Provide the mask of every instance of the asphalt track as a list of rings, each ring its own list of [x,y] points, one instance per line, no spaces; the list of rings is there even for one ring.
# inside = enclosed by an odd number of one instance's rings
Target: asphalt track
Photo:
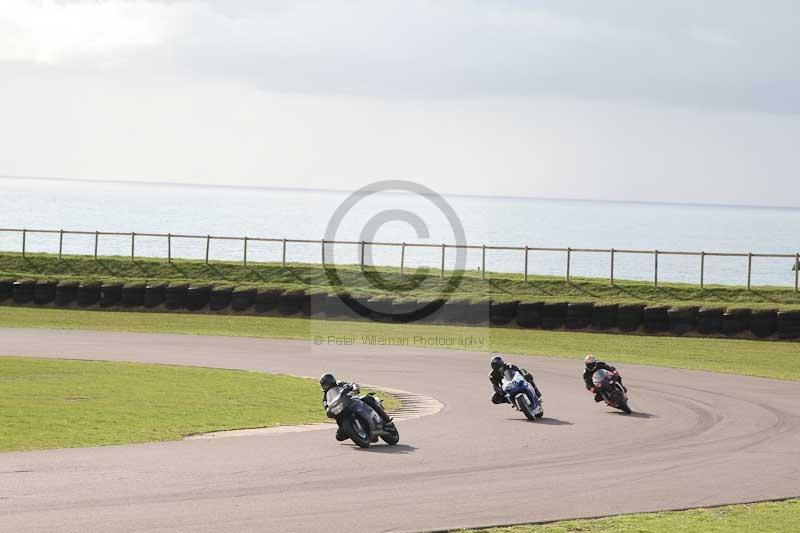
[[[545,397],[545,419],[531,424],[510,407],[490,405],[486,353],[357,346],[319,346],[300,341],[65,331],[0,329],[0,351],[5,354],[168,363],[310,375],[334,370],[338,376],[429,395],[446,405],[438,414],[400,423],[401,444],[395,447],[373,446],[369,451],[336,442],[330,430],[120,446],[0,454],[0,531],[377,531],[431,530],[693,507],[800,496],[800,383],[631,365],[621,366],[636,414],[627,417],[593,401],[580,382],[580,362],[552,358],[510,357],[533,371]]]

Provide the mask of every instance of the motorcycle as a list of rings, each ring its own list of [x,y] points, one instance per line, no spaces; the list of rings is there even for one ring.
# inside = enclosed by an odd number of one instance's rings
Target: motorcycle
[[[334,386],[326,392],[327,416],[336,420],[342,432],[357,445],[362,448],[369,448],[372,443],[377,442],[379,438],[389,445],[396,445],[399,441],[399,433],[393,421],[388,416],[383,409],[380,398],[371,393],[361,397],[357,396],[360,391],[358,385],[349,384],[344,386]]]
[[[543,407],[532,386],[519,371],[509,369],[504,372],[502,383],[503,390],[511,406],[524,413],[527,419],[532,421],[543,416]]]
[[[603,369],[599,369],[594,372],[592,379],[595,392],[599,392],[607,405],[613,408],[619,409],[628,414],[632,412],[627,403],[628,399],[624,388],[619,381],[614,378],[616,374]]]

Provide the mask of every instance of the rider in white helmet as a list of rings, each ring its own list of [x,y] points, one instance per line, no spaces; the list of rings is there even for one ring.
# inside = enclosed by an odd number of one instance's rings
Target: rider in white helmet
[[[625,387],[622,383],[622,379],[615,367],[601,361],[598,361],[593,354],[587,354],[584,360],[585,366],[583,377],[587,390],[592,391],[594,387],[592,380],[592,377],[595,371],[600,369],[604,369],[615,374],[615,378],[623,387],[627,391]],[[602,395],[597,391],[594,398],[596,402],[600,402],[603,400]]]

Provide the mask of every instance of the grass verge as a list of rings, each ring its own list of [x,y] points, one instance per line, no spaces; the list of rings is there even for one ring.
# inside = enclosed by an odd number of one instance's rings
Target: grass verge
[[[604,532],[627,533],[715,533],[788,532],[797,530],[797,525],[800,520],[800,499],[697,509],[684,511],[626,515],[590,520],[574,520],[538,525],[531,525],[462,531],[462,533],[538,533]]]
[[[454,296],[475,300],[569,301],[574,302],[590,301],[606,303],[623,303],[640,302],[650,304],[792,309],[800,307],[800,294],[789,287],[756,287],[749,291],[742,287],[730,286],[708,286],[704,289],[688,284],[661,283],[657,289],[652,283],[619,280],[613,287],[604,279],[574,277],[568,286],[562,277],[530,276],[526,282],[522,275],[487,272],[485,280],[476,272],[460,273],[458,286],[454,287],[453,280],[440,280],[438,270],[421,269],[402,275],[396,267],[367,267],[363,273],[359,267],[343,265],[325,270],[319,265],[302,264],[250,263],[245,267],[239,263],[215,262],[207,265],[202,261],[141,259],[131,262],[128,258],[104,257],[97,260],[83,256],[65,256],[61,259],[52,255],[0,253],[0,278],[138,282],[173,282],[261,287],[267,286],[288,289],[304,289],[316,292],[332,292],[328,274],[335,273],[341,280],[342,286],[354,293],[369,295],[385,295],[423,299],[437,296],[452,288]]]
[[[148,364],[48,359],[2,356],[0,362],[0,451],[10,451],[120,444],[181,439],[189,434],[228,429],[301,424],[326,421],[326,417],[321,407],[319,386],[313,381],[295,377],[254,372]],[[398,401],[389,397],[387,407],[395,407]]]
[[[599,333],[428,325],[316,320],[297,318],[142,312],[120,312],[10,307],[0,307],[0,327],[75,329],[259,337],[316,340],[324,345],[345,342],[365,344],[388,344],[446,348],[579,358],[591,351],[601,358],[619,363],[635,363],[795,380],[800,380],[800,343],[701,338],[638,336]]]

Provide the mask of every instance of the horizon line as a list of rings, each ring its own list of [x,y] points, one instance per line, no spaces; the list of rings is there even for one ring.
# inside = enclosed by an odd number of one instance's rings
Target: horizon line
[[[283,186],[251,185],[237,184],[216,184],[189,182],[180,183],[164,181],[153,181],[142,179],[97,178],[38,176],[28,176],[0,174],[0,179],[31,181],[44,181],[94,183],[166,187],[215,188],[237,190],[245,189],[308,192],[319,192],[349,194],[354,191],[344,189],[328,188],[314,188]],[[531,195],[483,194],[447,192],[437,193],[444,196],[474,198],[519,199],[526,200],[601,203],[610,203],[671,206],[738,208],[794,210],[800,209],[800,205],[739,204],[734,203],[695,202],[611,199],[597,198],[530,196]],[[383,191],[390,194],[411,194],[404,191]]]

